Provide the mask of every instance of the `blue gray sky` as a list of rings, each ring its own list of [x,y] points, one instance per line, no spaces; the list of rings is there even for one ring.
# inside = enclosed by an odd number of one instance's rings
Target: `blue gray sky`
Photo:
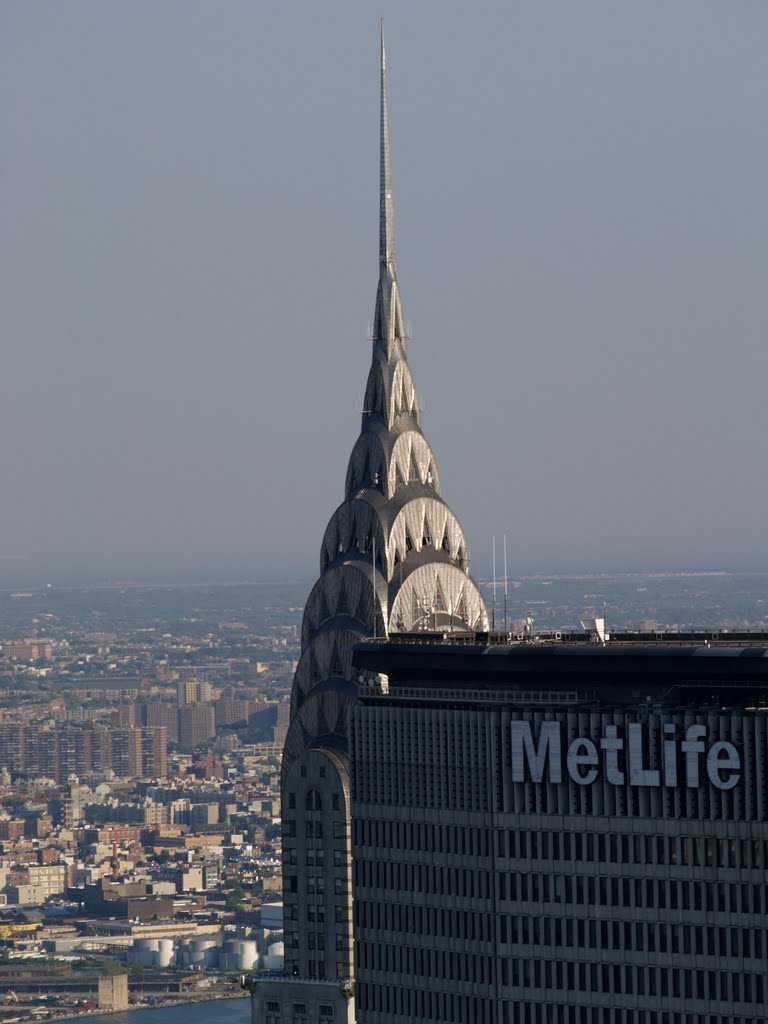
[[[410,357],[445,495],[465,525],[476,574],[488,572],[492,535],[508,534],[510,572],[654,568],[766,568],[768,172],[768,5],[761,1],[517,2],[300,3],[5,0],[0,9],[0,332],[0,584],[21,580],[313,577],[325,524],[341,497],[370,356],[365,330],[373,312],[377,271],[378,19],[384,15],[388,57],[398,271],[412,337]]]

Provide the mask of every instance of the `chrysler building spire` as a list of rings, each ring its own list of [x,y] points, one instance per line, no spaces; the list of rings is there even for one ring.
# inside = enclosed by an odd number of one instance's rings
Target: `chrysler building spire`
[[[366,637],[418,630],[442,632],[488,628],[488,619],[481,593],[469,574],[468,548],[458,519],[441,497],[436,461],[422,430],[415,389],[407,359],[406,335],[395,268],[391,169],[385,56],[382,30],[380,122],[380,258],[371,354],[360,433],[349,458],[342,502],[330,518],[321,546],[319,577],[306,602],[302,626],[302,652],[293,680],[290,723],[282,760],[282,803],[286,973],[303,978],[352,978],[353,964],[351,913],[350,781],[348,763],[347,712],[359,686],[375,682],[352,671],[352,647]]]
[[[380,262],[382,275],[390,266],[393,278],[395,273],[394,226],[391,165],[390,156],[388,105],[386,78],[386,61],[383,26],[383,20],[381,24],[380,93]]]
[[[406,348],[405,327],[396,279],[393,198],[390,148],[385,46],[382,21],[381,30],[380,84],[380,192],[379,215],[379,280],[374,321],[374,339],[381,343],[388,359],[399,356],[405,356]]]

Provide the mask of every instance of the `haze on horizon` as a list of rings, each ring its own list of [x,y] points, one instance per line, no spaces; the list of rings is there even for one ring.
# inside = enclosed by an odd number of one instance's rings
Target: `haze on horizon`
[[[491,536],[507,533],[510,573],[627,568],[765,569],[768,288],[768,140],[766,123],[768,6],[754,0],[728,6],[700,0],[617,5],[597,0],[484,4],[480,10],[454,2],[261,5],[137,0],[130,4],[7,0],[0,11],[0,149],[5,181],[0,197],[2,374],[0,378],[0,581],[314,577],[326,522],[340,501],[371,355],[365,328],[373,313],[377,272],[378,160],[378,18],[385,15],[399,280],[411,332],[410,359],[445,497],[463,523],[479,576],[490,570]]]

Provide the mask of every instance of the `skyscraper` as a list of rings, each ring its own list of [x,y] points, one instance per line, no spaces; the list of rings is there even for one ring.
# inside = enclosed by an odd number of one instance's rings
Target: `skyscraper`
[[[357,647],[357,665],[388,673],[388,692],[360,694],[350,715],[356,963],[355,1024],[410,1024],[430,1021],[463,1024],[762,1024],[768,1019],[768,805],[768,723],[765,682],[768,635],[755,633],[615,634],[599,642],[588,633],[525,637],[485,634],[474,644],[433,638],[404,644],[395,637]]]
[[[347,711],[360,686],[378,686],[375,673],[353,673],[350,648],[364,637],[414,630],[450,631],[487,628],[487,614],[479,589],[469,574],[469,552],[459,521],[441,497],[436,460],[422,431],[420,411],[407,359],[407,339],[396,271],[385,51],[381,39],[379,275],[372,335],[372,360],[365,393],[361,430],[349,460],[342,503],[330,518],[321,547],[321,574],[306,603],[302,629],[302,654],[293,680],[291,718],[283,755],[282,796],[286,974],[303,979],[351,979],[353,975],[349,773],[347,731]],[[271,1019],[269,1014],[293,1013],[298,987],[268,994],[263,985],[254,1000],[255,1019]]]

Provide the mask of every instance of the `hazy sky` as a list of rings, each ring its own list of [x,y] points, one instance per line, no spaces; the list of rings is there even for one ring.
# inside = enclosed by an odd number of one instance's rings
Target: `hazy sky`
[[[322,535],[342,492],[370,358],[366,330],[373,313],[377,272],[378,158],[378,18],[384,14],[387,40],[398,266],[405,313],[412,323],[411,362],[446,499],[464,523],[478,575],[488,571],[492,535],[508,534],[510,571],[682,567],[766,568],[768,320],[768,3],[697,0],[368,3],[133,2],[4,0],[0,8],[0,332],[0,584],[18,579],[314,576]]]

